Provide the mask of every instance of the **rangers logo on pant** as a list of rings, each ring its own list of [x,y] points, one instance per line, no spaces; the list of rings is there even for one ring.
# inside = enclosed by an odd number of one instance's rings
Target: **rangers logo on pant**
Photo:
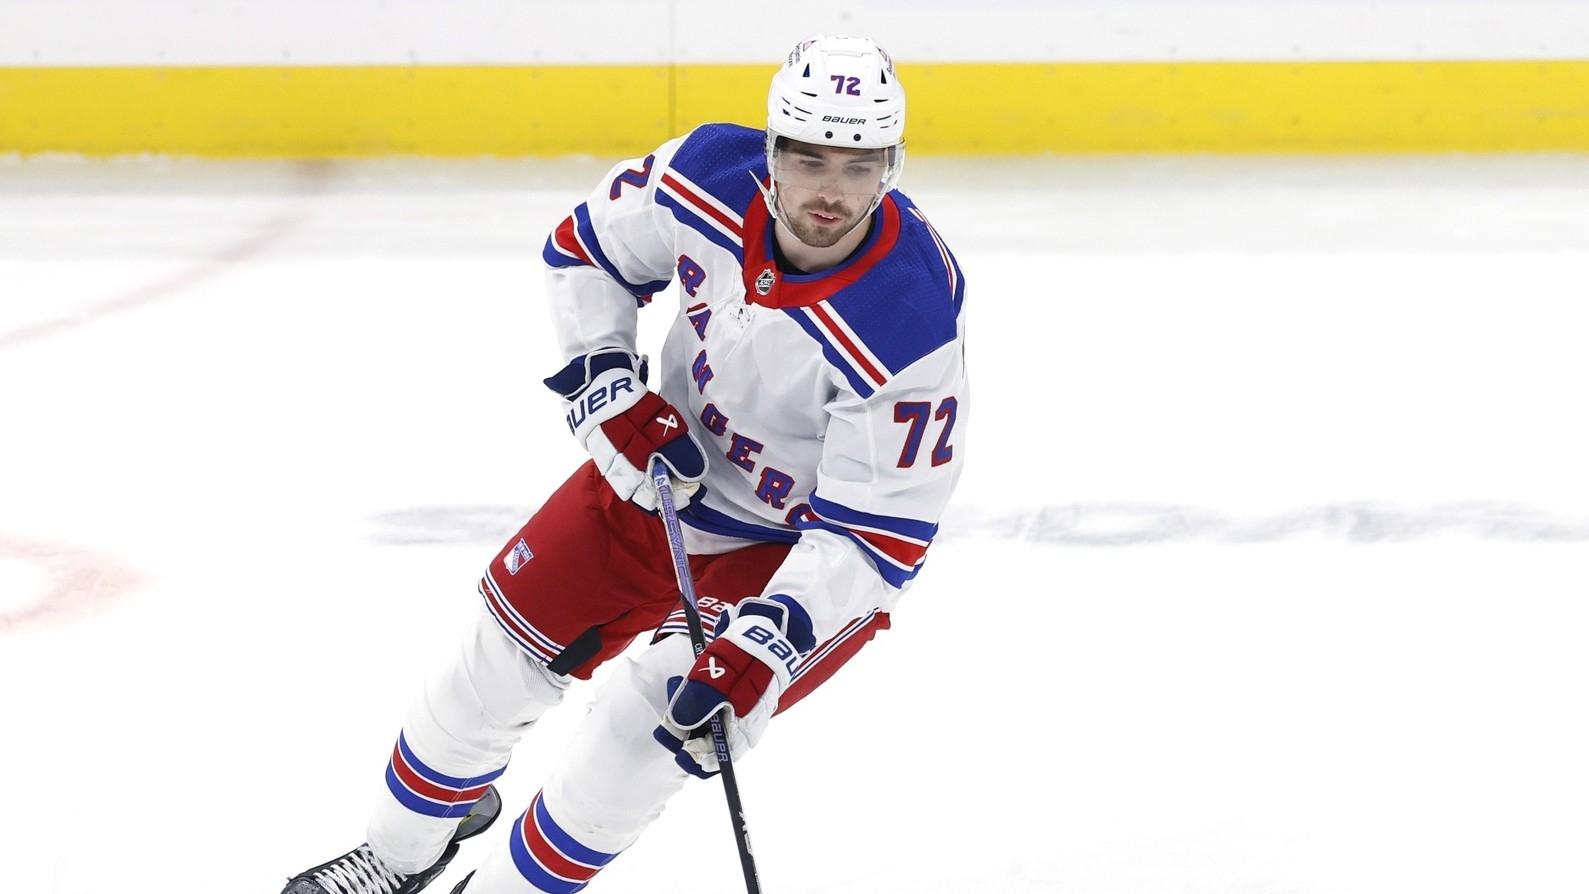
[[[532,552],[523,538],[520,538],[504,558],[504,564],[510,575],[516,575],[522,567],[534,557]]]

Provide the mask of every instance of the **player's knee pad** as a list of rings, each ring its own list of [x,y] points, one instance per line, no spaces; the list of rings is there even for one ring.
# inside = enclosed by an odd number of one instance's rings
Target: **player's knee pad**
[[[652,645],[631,661],[632,670],[626,684],[651,706],[655,715],[659,717],[668,703],[666,682],[669,678],[688,672],[696,658],[688,637],[681,635],[671,635]]]
[[[411,707],[384,776],[389,797],[380,797],[367,830],[367,840],[387,864],[408,875],[430,865],[440,854],[457,823],[477,799],[482,788],[501,775],[512,750],[532,722],[561,701],[570,681],[554,674],[522,652],[482,609],[449,660],[429,676],[422,695]]]
[[[671,753],[657,744],[652,735],[665,703],[665,678],[687,671],[694,654],[686,637],[670,637],[633,659],[624,660],[597,698],[560,764],[544,788],[546,800],[561,823],[586,847],[613,854],[628,847],[661,811],[669,797],[679,789],[688,777],[676,764]]]
[[[506,733],[520,733],[547,710],[560,703],[571,681],[568,677],[553,674],[542,664],[528,657],[499,628],[482,608],[450,663],[428,679],[425,706],[433,721],[453,735],[469,739],[469,731],[501,730]]]

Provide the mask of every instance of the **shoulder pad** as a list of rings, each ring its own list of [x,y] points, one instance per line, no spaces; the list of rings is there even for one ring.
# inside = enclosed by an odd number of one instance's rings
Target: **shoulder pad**
[[[760,200],[757,184],[767,176],[765,152],[765,136],[763,132],[735,124],[706,124],[697,128],[689,134],[674,155],[668,166],[668,171],[683,178],[684,185],[704,191],[721,203],[741,214],[753,199]]]

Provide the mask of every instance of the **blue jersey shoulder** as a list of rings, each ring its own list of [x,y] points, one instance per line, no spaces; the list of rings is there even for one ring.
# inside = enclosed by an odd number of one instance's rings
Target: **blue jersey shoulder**
[[[896,243],[887,256],[852,285],[831,299],[834,308],[873,354],[894,374],[956,339],[964,294],[964,278],[952,253],[921,212],[904,194],[896,190],[890,194],[899,213],[900,229]]]
[[[740,214],[760,194],[757,185],[767,174],[764,131],[733,124],[707,124],[698,127],[688,135],[673,156],[668,168]]]

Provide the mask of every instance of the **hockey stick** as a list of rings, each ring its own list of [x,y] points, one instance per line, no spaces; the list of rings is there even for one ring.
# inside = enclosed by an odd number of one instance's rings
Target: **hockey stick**
[[[659,497],[659,512],[665,527],[671,556],[695,655],[699,657],[705,649],[704,627],[696,604],[696,596],[671,488],[668,467],[659,457],[652,460],[650,472]],[[760,894],[759,880],[751,847],[737,781],[730,758],[726,729],[732,708],[727,706],[711,718],[710,727],[748,894]]]

